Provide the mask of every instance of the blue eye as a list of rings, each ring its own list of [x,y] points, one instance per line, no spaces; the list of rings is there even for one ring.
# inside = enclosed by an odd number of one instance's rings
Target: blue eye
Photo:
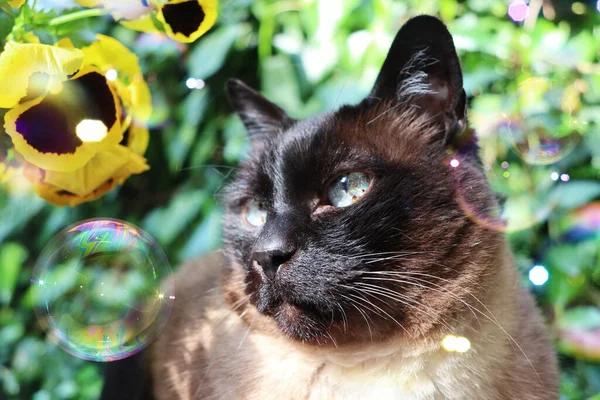
[[[335,207],[346,207],[353,204],[365,195],[371,183],[371,177],[365,173],[359,172],[353,172],[342,176],[335,180],[329,187],[327,192],[329,204]]]
[[[242,209],[243,209],[242,215],[246,222],[252,226],[257,227],[261,227],[266,223],[267,217],[267,212],[264,207],[263,204],[253,199],[249,199],[244,202]]]

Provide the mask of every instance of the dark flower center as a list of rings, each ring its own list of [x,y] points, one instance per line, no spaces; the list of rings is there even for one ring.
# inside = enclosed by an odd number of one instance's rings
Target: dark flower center
[[[79,146],[83,143],[77,135],[76,130],[78,124],[85,119],[102,121],[108,130],[116,121],[116,108],[112,94],[104,76],[94,71],[78,78],[64,83],[63,88],[59,93],[49,95],[39,104],[22,113],[16,121],[17,130],[27,142],[31,146],[41,153],[52,153],[63,154],[74,153]]]
[[[205,14],[200,4],[196,1],[188,1],[180,3],[165,5],[162,10],[165,21],[171,28],[174,33],[181,33],[187,37],[196,32],[205,18]]]

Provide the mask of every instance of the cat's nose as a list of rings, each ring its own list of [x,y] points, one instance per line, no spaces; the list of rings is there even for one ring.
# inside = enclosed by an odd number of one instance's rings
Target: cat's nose
[[[252,258],[262,269],[264,273],[269,279],[273,280],[280,266],[289,261],[295,253],[295,249],[287,248],[272,248],[270,249],[263,249],[252,252]]]

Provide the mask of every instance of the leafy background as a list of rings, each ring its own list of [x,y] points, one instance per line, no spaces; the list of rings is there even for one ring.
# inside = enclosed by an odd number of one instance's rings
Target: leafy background
[[[300,118],[360,100],[368,92],[396,31],[408,17],[424,13],[440,15],[449,25],[462,60],[472,125],[479,131],[483,159],[494,188],[506,198],[508,221],[533,221],[508,234],[526,283],[536,294],[560,354],[562,399],[600,399],[600,164],[600,15],[596,1],[580,2],[533,0],[529,6],[543,8],[520,24],[507,17],[507,3],[501,0],[444,0],[435,2],[379,0],[222,0],[218,24],[193,45],[183,45],[155,35],[135,33],[106,18],[88,18],[37,32],[50,41],[66,36],[78,44],[89,43],[97,32],[114,36],[137,54],[153,95],[154,110],[148,158],[152,171],[130,178],[126,184],[97,201],[74,208],[55,208],[22,190],[0,190],[0,399],[95,399],[102,388],[102,364],[83,361],[69,355],[45,339],[25,299],[34,262],[44,244],[61,229],[74,222],[93,217],[117,217],[142,227],[160,243],[173,264],[219,247],[221,210],[214,196],[249,147],[241,122],[232,114],[223,90],[228,77],[239,77],[287,110],[292,116]],[[506,134],[507,121],[535,112],[557,136],[565,151],[561,160],[546,166],[524,162],[521,149]],[[520,95],[519,82],[541,76],[552,82],[552,90],[534,101],[538,109],[531,111]],[[37,19],[41,27],[48,18],[69,12],[71,1],[37,1]],[[526,275],[534,265],[542,265],[550,272],[547,284],[532,286]],[[0,17],[0,37],[6,37],[13,19],[4,13]],[[191,77],[205,81],[204,88],[190,90],[185,83]],[[570,175],[568,182],[551,178],[553,172]]]

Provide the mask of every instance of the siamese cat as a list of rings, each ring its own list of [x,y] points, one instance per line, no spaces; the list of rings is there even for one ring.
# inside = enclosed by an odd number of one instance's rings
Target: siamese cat
[[[231,102],[247,129],[253,145],[251,153],[225,191],[224,250],[183,265],[174,276],[177,296],[168,324],[156,341],[142,354],[111,366],[104,393],[106,399],[125,398],[247,400],[429,399],[546,400],[559,399],[557,360],[532,296],[520,284],[520,277],[504,235],[468,215],[458,198],[467,199],[471,213],[494,215],[498,205],[485,177],[472,131],[467,129],[466,102],[460,65],[450,33],[441,21],[428,15],[410,19],[398,32],[369,96],[357,105],[346,105],[335,111],[306,120],[293,120],[279,107],[237,79],[226,85]]]

